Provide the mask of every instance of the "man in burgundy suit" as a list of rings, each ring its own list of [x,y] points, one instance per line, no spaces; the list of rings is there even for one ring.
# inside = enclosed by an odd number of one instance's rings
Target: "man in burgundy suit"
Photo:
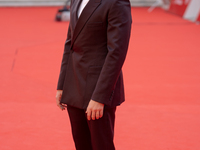
[[[71,123],[72,133],[76,148],[76,150],[116,150],[113,141],[115,114],[116,106],[120,105],[124,100],[124,89],[122,71],[121,69],[125,59],[129,42],[131,27],[131,9],[129,0],[71,0],[70,21],[67,38],[65,45],[59,78],[57,88],[56,100],[59,107],[63,110],[67,107],[68,112]]]

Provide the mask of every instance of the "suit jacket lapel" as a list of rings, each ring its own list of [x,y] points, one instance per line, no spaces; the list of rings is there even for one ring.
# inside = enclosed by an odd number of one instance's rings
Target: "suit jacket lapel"
[[[81,31],[85,24],[93,13],[98,6],[100,5],[101,1],[102,0],[90,0],[87,5],[86,5],[79,18],[75,26],[73,35],[71,44],[71,48],[73,46],[74,42]],[[72,10],[75,11],[79,11],[77,10]]]
[[[70,12],[71,18],[70,16],[70,21],[73,32],[74,30],[78,19],[77,16],[77,12],[81,2],[83,1],[81,0],[74,0],[73,3],[74,3],[71,8]]]

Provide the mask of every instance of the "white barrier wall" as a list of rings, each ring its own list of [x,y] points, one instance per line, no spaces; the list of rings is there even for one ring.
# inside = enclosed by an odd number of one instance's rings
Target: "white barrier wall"
[[[66,0],[0,0],[0,6],[61,6],[65,4]]]
[[[61,5],[60,6],[64,5],[67,0],[0,0],[0,6],[57,6]],[[129,0],[131,1],[131,5],[134,6],[150,6],[158,0]]]
[[[198,19],[200,11],[200,0],[191,0],[191,1],[188,6],[184,14],[183,18],[190,20],[195,21]]]
[[[169,11],[178,15],[184,18],[185,19],[187,19],[195,22],[200,20],[199,18],[200,12],[200,0],[171,0],[171,4],[169,10]]]
[[[150,6],[154,4],[157,0],[130,0],[132,6],[136,7],[139,6]]]

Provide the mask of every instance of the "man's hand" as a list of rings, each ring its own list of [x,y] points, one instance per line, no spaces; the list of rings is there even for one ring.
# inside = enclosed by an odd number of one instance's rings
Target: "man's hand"
[[[57,90],[56,97],[56,101],[57,105],[61,110],[65,110],[65,109],[64,105],[60,103],[61,98],[62,96],[63,90]]]
[[[104,116],[103,115],[104,104],[97,102],[93,100],[89,100],[91,101],[89,103],[86,111],[87,115],[87,119],[89,120],[93,119],[92,120],[98,119]]]

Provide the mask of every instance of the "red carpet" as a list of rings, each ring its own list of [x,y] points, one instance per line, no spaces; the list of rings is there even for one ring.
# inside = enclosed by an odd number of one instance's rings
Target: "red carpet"
[[[164,11],[160,9],[155,9],[152,13],[148,13],[146,8],[133,8],[132,11],[133,20],[131,41],[127,58],[123,69],[124,71],[126,94],[126,101],[122,106],[118,108],[116,121],[115,140],[117,150],[200,150],[200,74],[200,26],[196,25]],[[63,22],[59,23],[54,21],[55,14],[58,9],[57,7],[42,7],[40,8],[0,8],[0,94],[1,98],[0,103],[0,150],[75,150],[71,135],[69,120],[66,111],[62,112],[56,107],[55,98],[56,86],[68,24]]]

